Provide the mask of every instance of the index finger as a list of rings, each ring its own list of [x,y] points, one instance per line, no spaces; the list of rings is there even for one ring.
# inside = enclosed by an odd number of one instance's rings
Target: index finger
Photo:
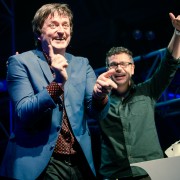
[[[53,57],[54,53],[51,41],[53,40],[49,40],[48,49],[49,47],[49,56],[52,57]]]
[[[115,69],[111,69],[107,71],[108,72],[103,73],[103,76],[107,78],[111,77],[115,72]]]

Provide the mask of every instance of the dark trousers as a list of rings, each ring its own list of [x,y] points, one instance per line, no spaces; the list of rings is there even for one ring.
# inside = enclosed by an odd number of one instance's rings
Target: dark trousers
[[[51,158],[47,167],[37,180],[94,180],[96,179],[91,170],[84,157],[79,156],[75,156],[61,155],[54,154]]]

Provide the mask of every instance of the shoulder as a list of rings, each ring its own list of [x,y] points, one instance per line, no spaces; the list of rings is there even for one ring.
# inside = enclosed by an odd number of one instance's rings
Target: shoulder
[[[27,63],[25,62],[29,63],[36,59],[41,55],[42,55],[42,52],[35,50],[31,50],[24,52],[14,55],[13,55],[8,58],[8,62],[9,61],[15,60],[18,61],[22,63]]]
[[[32,57],[33,56],[35,51],[34,50],[30,50],[25,52],[24,52],[14,55],[10,56],[9,58],[21,59],[27,57]]]
[[[91,73],[95,74],[95,73],[92,67],[89,62],[88,58],[80,56],[75,56],[71,54],[67,53],[66,52],[65,57],[67,60],[69,65],[68,66],[69,68],[74,69],[75,69],[76,72],[81,73]]]
[[[80,62],[89,63],[89,62],[88,58],[80,56],[76,56],[69,53],[66,53],[65,56],[68,62],[74,61],[78,62],[76,61]]]

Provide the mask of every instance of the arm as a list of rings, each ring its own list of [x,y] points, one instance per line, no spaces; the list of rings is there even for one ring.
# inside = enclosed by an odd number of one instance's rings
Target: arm
[[[37,119],[44,115],[43,114],[49,110],[49,108],[53,109],[57,106],[56,105],[46,89],[47,83],[46,79],[41,75],[43,75],[41,70],[36,58],[36,56],[34,57],[32,53],[23,53],[25,54],[21,54],[13,56],[12,56],[8,59],[7,66],[8,66],[7,73],[7,85],[9,94],[11,98],[12,103],[15,108],[14,111],[15,111],[15,115],[18,119],[18,120],[22,122],[22,125],[26,126],[26,124],[35,123]],[[27,59],[26,61],[23,59]],[[31,61],[28,60],[31,59]],[[47,67],[48,69],[48,64]]]
[[[94,98],[98,100],[102,100],[105,99],[112,89],[112,88],[116,89],[117,88],[117,84],[111,80],[111,76],[116,72],[114,71],[116,70],[112,69],[106,72],[101,74],[98,78],[94,86],[93,95]]]
[[[153,75],[151,79],[150,79],[145,83],[147,88],[146,87],[148,94],[152,97],[153,97],[156,102],[162,94],[163,92],[168,86],[171,82],[174,77],[177,70],[180,62],[179,57],[180,59],[180,32],[178,33],[176,32],[180,31],[180,17],[179,15],[176,19],[175,16],[171,13],[169,13],[170,19],[171,17],[172,24],[175,29],[175,30],[171,39],[167,47],[167,51],[168,50],[165,55],[156,71]]]
[[[103,109],[108,101],[108,95],[113,87],[115,90],[117,87],[117,85],[112,81],[110,77],[112,77],[110,76],[116,72],[112,69],[110,70],[106,72],[101,74],[98,78],[94,86],[93,95],[93,103],[96,108],[100,110]]]
[[[168,46],[168,50],[172,53],[172,56],[176,59],[180,58],[180,16],[179,14],[176,18],[172,13],[169,13],[170,19],[171,17],[172,24],[175,29],[175,30]]]

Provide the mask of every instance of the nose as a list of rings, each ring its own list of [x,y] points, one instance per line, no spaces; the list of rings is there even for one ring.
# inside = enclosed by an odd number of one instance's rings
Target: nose
[[[116,71],[119,71],[123,69],[119,63],[116,68]]]
[[[63,33],[64,33],[64,29],[62,25],[59,25],[57,29],[58,32]]]

